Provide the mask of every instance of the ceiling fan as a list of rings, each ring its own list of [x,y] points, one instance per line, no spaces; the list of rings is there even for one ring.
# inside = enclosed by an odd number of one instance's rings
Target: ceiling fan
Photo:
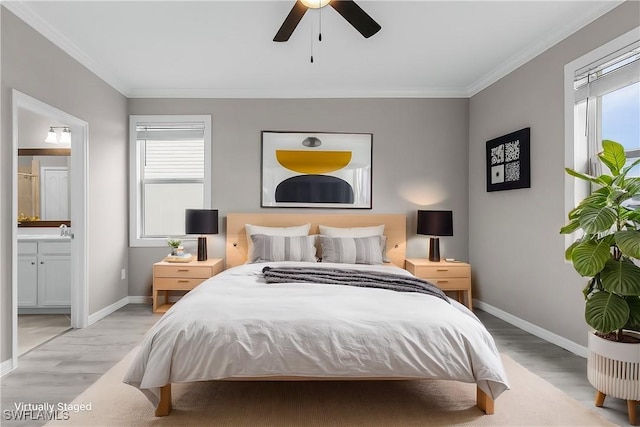
[[[377,33],[382,27],[375,21],[361,8],[353,0],[296,0],[296,2],[272,41],[278,42],[284,42],[288,41],[293,32],[308,9],[311,8],[317,9],[325,6],[329,4],[358,31],[366,38],[368,38]]]

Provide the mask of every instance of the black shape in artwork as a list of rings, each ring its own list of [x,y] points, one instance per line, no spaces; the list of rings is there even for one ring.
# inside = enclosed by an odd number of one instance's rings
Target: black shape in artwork
[[[311,203],[329,203],[354,204],[354,193],[353,189],[349,183],[337,177],[324,175],[301,175],[284,180],[276,187],[275,194],[275,202]]]

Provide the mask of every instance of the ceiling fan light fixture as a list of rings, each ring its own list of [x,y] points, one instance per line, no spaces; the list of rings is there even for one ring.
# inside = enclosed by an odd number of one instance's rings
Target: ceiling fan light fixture
[[[318,9],[323,7],[329,4],[331,0],[298,0],[307,7],[313,9]]]

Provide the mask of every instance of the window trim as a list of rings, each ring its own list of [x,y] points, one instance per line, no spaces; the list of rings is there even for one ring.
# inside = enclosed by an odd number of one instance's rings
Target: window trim
[[[575,169],[577,164],[583,164],[589,161],[587,150],[579,150],[576,146],[575,130],[574,126],[575,120],[575,91],[574,86],[575,72],[637,41],[640,27],[635,28],[565,65],[564,70],[564,101],[565,133],[565,167]],[[589,183],[580,181],[565,173],[564,190],[564,213],[563,224],[566,223],[569,212],[585,197],[590,193]],[[576,233],[564,235],[565,250],[578,238]],[[596,123],[593,119],[589,123]]]
[[[198,121],[204,123],[204,154],[203,209],[212,209],[211,195],[212,193],[211,170],[212,163],[211,159],[212,147],[211,115],[129,115],[129,192],[130,196],[129,211],[129,247],[159,247],[166,246],[166,237],[141,237],[143,191],[141,178],[142,174],[141,159],[142,150],[137,141],[137,126],[140,122],[151,123],[182,122],[191,122]],[[196,240],[197,236],[192,238],[186,237],[182,239],[186,241]]]

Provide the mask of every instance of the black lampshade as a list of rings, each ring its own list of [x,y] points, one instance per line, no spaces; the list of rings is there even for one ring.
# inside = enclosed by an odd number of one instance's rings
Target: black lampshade
[[[417,234],[436,236],[453,236],[452,211],[434,210],[418,210],[417,225]]]
[[[186,209],[185,214],[185,234],[218,234],[218,210],[196,209]]]
[[[194,209],[187,209],[185,212],[185,234],[201,234],[198,238],[198,261],[203,261],[207,260],[207,248],[206,237],[202,236],[202,235],[209,234],[218,234],[218,210]]]
[[[453,236],[452,215],[452,211],[432,210],[418,210],[417,227],[417,234],[433,236]],[[430,237],[429,261],[438,262],[440,261],[439,241],[438,237]]]

